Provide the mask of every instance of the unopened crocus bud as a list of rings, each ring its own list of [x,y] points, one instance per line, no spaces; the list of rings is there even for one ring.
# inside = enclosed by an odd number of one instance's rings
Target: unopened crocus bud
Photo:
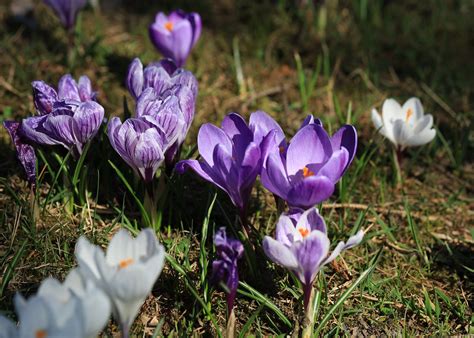
[[[214,237],[214,242],[218,258],[212,262],[212,274],[211,281],[215,284],[220,282],[224,282],[227,288],[227,304],[228,314],[232,313],[233,306],[237,291],[239,281],[238,270],[238,260],[243,256],[244,248],[242,244],[239,240],[227,237],[226,231],[224,227],[221,227],[216,233]]]
[[[87,4],[87,0],[44,0],[45,4],[46,4],[52,8],[59,18],[64,27],[68,30],[73,29],[75,25],[78,12]]]

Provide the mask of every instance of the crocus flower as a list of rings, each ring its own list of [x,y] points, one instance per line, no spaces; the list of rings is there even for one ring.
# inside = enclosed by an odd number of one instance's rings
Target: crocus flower
[[[149,27],[149,34],[152,42],[161,54],[168,58],[172,59],[176,63],[178,67],[182,67],[191,51],[191,50],[197,42],[201,33],[202,24],[199,14],[195,13],[186,13],[180,10],[171,12],[168,16],[161,12],[156,15],[155,20]]]
[[[73,150],[74,155],[80,154],[85,143],[95,135],[99,128],[104,115],[104,108],[95,102],[96,94],[92,89],[90,79],[86,76],[80,76],[78,83],[67,73],[60,79],[57,91],[43,81],[36,81],[32,82],[34,104],[39,115],[24,119],[22,122],[8,121],[2,123],[10,135],[17,151],[17,155],[25,170],[29,182],[34,187],[36,180],[36,174],[35,170],[36,160],[34,145],[62,145],[68,149]]]
[[[39,115],[45,115],[51,113],[56,102],[73,101],[77,103],[89,101],[91,100],[95,102],[97,94],[93,91],[90,79],[84,75],[80,77],[78,82],[75,81],[70,74],[65,74],[59,81],[57,91],[52,87],[43,81],[32,81],[33,95],[33,101]]]
[[[235,113],[231,113],[225,117],[222,123],[222,129],[208,123],[201,126],[198,135],[198,149],[203,161],[191,160],[180,161],[176,167],[177,173],[182,173],[189,167],[204,179],[216,185],[227,193],[235,206],[239,208],[241,213],[245,213],[250,193],[268,150],[273,141],[273,130],[265,135],[256,134],[251,131],[256,129],[251,116],[249,127],[241,116]]]
[[[175,114],[163,114],[157,119],[150,116],[146,116],[141,118],[131,118],[122,123],[118,117],[112,118],[108,126],[108,136],[112,146],[115,150],[130,167],[146,182],[152,181],[156,172],[165,159],[165,152],[177,139],[180,122]]]
[[[355,235],[350,237],[346,243],[340,241],[329,256],[330,241],[328,237],[325,223],[323,219],[319,214],[316,208],[311,208],[302,213],[299,217],[291,217],[285,213],[281,215],[277,224],[275,238],[265,236],[263,243],[263,248],[266,255],[274,262],[294,272],[304,286],[305,296],[305,308],[307,307],[312,286],[317,274],[322,267],[332,261],[343,251],[359,244],[363,238],[364,233],[362,229]]]
[[[165,255],[164,247],[160,245],[152,229],[143,229],[135,239],[131,237],[128,231],[122,229],[112,237],[105,255],[101,248],[92,244],[84,237],[80,238],[75,249],[76,258],[79,264],[79,271],[86,279],[90,279],[107,293],[111,301],[113,315],[120,324],[125,337],[126,336],[143,303],[150,292],[164,265]]]
[[[436,132],[433,126],[433,118],[431,114],[424,114],[423,106],[418,98],[414,97],[406,101],[402,107],[395,99],[389,99],[385,100],[382,109],[382,118],[379,114],[376,109],[372,109],[372,120],[375,126],[383,136],[387,137],[399,150],[403,150],[407,147],[416,146],[420,146],[430,142],[434,139]]]
[[[102,123],[104,116],[104,107],[93,101],[80,102],[76,101],[56,102],[51,113],[45,115],[35,116],[27,118],[22,121],[21,130],[22,135],[28,140],[37,144],[44,145],[63,145],[67,150],[72,150],[77,154],[81,155],[83,147],[90,139],[94,137]]]
[[[238,273],[238,268],[237,264],[239,259],[243,256],[244,248],[242,244],[239,240],[228,238],[226,232],[225,227],[221,227],[215,234],[214,239],[214,244],[216,248],[218,258],[212,262],[212,275],[211,280],[214,285],[222,281],[224,282],[227,288],[227,305],[228,315],[232,312],[234,300],[235,300],[239,280]]]
[[[43,281],[38,290],[37,295],[46,301],[56,317],[60,317],[64,311],[69,302],[78,300],[80,305],[81,315],[83,319],[83,331],[85,337],[97,337],[106,324],[110,316],[111,310],[111,306],[110,301],[106,293],[95,285],[91,280],[86,280],[79,272],[77,268],[70,271],[63,284],[53,278],[48,278]]]
[[[19,321],[18,327],[5,318],[0,316],[0,337],[6,337],[10,338],[37,337],[41,338],[52,337],[62,337],[81,338],[85,337],[84,326],[84,320],[80,306],[80,300],[74,297],[62,304],[57,303],[53,306],[61,307],[61,311],[54,311],[52,307],[52,301],[49,301],[40,296],[35,295],[26,300],[23,296],[17,294],[14,299],[15,308]]]
[[[59,18],[64,27],[68,30],[73,29],[75,25],[77,14],[86,4],[88,0],[44,0],[45,3],[53,9]]]
[[[156,93],[160,96],[170,88],[178,84],[182,85],[190,90],[193,95],[193,100],[196,100],[198,89],[198,83],[194,75],[189,71],[177,67],[175,63],[172,60],[166,59],[149,64],[145,69],[139,58],[135,58],[130,65],[128,69],[126,84],[129,91],[134,98],[137,100],[145,89],[151,87],[155,89]]]
[[[290,207],[307,209],[329,198],[334,190],[334,186],[344,173],[355,155],[357,144],[357,136],[355,128],[349,125],[343,126],[331,138],[319,123],[309,123],[301,128],[292,139],[288,147],[273,147],[263,165],[261,176],[262,184],[269,190],[287,202]]]

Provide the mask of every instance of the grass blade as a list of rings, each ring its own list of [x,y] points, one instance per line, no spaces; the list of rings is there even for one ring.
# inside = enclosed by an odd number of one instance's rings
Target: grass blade
[[[335,312],[345,301],[352,293],[370,274],[374,269],[383,250],[383,248],[381,248],[370,262],[369,266],[359,277],[342,295],[332,307],[328,311],[316,329],[313,336],[318,337],[321,331],[325,326]]]
[[[25,249],[26,248],[27,240],[24,240],[20,248],[19,248],[12,261],[9,265],[2,279],[2,284],[0,290],[0,297],[2,297],[4,291],[7,286],[13,275],[13,272],[19,260],[22,256]]]
[[[211,312],[205,301],[200,297],[198,292],[192,283],[183,267],[177,262],[174,258],[167,254],[166,257],[167,260],[170,264],[173,269],[184,277],[185,284],[188,289],[200,304],[205,312],[209,317],[215,328],[219,337],[223,337],[215,318]]]
[[[264,295],[249,285],[244,282],[240,281],[239,285],[245,289],[246,291],[239,288],[238,293],[248,297],[255,300],[259,303],[264,305],[275,313],[288,327],[292,327],[292,325],[288,318],[287,318],[279,308]]]
[[[151,222],[148,214],[145,209],[143,204],[139,198],[137,196],[125,177],[118,168],[114,165],[112,161],[108,161],[120,179],[132,196],[136,202],[140,210],[142,216],[145,221],[147,227],[152,227]]]

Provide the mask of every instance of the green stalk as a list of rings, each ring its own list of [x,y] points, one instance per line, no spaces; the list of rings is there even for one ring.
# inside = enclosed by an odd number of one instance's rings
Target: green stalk
[[[403,184],[402,174],[401,169],[401,165],[403,157],[402,151],[398,146],[397,148],[393,148],[393,159],[396,172],[396,183],[397,187],[401,187]]]
[[[302,338],[312,337],[313,330],[314,324],[314,311],[313,300],[314,302],[313,282],[307,285],[303,285],[304,291],[304,311]]]

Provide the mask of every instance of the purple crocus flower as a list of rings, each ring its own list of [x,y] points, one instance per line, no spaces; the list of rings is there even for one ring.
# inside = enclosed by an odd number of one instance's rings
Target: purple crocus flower
[[[174,165],[174,159],[186,137],[188,131],[192,123],[195,108],[193,96],[190,90],[186,87],[182,85],[175,85],[159,96],[154,88],[150,87],[144,90],[138,99],[136,106],[136,117],[143,117],[152,118],[157,121],[173,121],[173,126],[172,130],[173,134],[168,136],[168,148],[165,155],[167,165]],[[174,117],[171,119],[165,117],[168,115]]]
[[[64,27],[68,30],[73,29],[75,25],[77,14],[86,4],[88,0],[44,0],[45,4],[51,7],[55,12],[59,18]]]
[[[135,58],[130,65],[128,70],[126,82],[127,87],[132,96],[137,100],[145,89],[150,87],[154,88],[158,95],[161,95],[172,87],[178,84],[185,86],[192,92],[194,101],[196,99],[198,90],[198,83],[194,75],[189,71],[177,67],[173,61],[168,59],[164,59],[158,62],[152,63],[144,68],[139,58]]]
[[[214,285],[222,281],[226,284],[228,290],[227,297],[227,305],[228,315],[232,312],[234,302],[236,295],[239,280],[238,273],[238,268],[237,264],[239,259],[243,256],[244,248],[240,241],[232,238],[228,238],[224,227],[221,227],[215,234],[214,239],[214,243],[216,247],[218,258],[212,262],[212,275],[211,280]]]
[[[191,160],[180,161],[175,168],[179,173],[183,173],[187,168],[191,168],[204,179],[216,185],[227,193],[235,206],[239,208],[242,217],[244,217],[251,190],[270,146],[273,142],[274,132],[270,131],[266,135],[255,133],[256,127],[253,122],[253,113],[251,117],[249,127],[241,116],[235,113],[231,113],[225,117],[222,123],[222,129],[208,123],[201,126],[198,135],[198,149],[203,161]]]
[[[176,115],[172,114],[161,114],[157,120],[150,116],[138,118],[131,118],[122,123],[118,117],[112,118],[108,126],[108,135],[112,146],[127,164],[146,182],[151,182],[157,170],[165,159],[165,153],[169,146],[175,142],[177,135],[175,131],[178,125],[178,119]]]
[[[78,82],[75,81],[70,74],[66,74],[59,80],[58,87],[58,91],[43,81],[32,81],[33,95],[33,101],[39,115],[43,115],[51,113],[56,102],[73,101],[79,102],[94,101],[96,100],[96,93],[92,89],[90,78],[84,75],[80,77]]]
[[[179,67],[183,66],[192,49],[197,42],[200,36],[202,27],[200,15],[196,13],[186,13],[180,9],[172,12],[167,16],[161,12],[156,15],[155,20],[149,27],[149,34],[152,42],[161,54],[168,58],[172,59]]]
[[[307,209],[329,198],[333,192],[335,185],[344,173],[355,155],[357,144],[357,136],[355,128],[349,125],[343,126],[330,138],[320,123],[314,121],[303,126],[295,135],[288,146],[282,141],[279,148],[273,147],[264,163],[261,175],[262,184],[270,191],[286,201],[292,207]]]
[[[60,79],[57,91],[43,81],[36,81],[32,82],[34,104],[39,115],[24,119],[22,122],[6,121],[3,126],[8,130],[17,151],[17,155],[25,170],[29,182],[34,186],[36,179],[36,158],[33,146],[38,145],[62,145],[69,150],[73,151],[76,155],[81,154],[84,144],[96,134],[102,122],[104,115],[104,108],[95,102],[96,94],[92,89],[91,82],[87,76],[81,76],[78,83],[68,74]]]
[[[94,137],[102,123],[104,116],[104,107],[93,101],[80,102],[74,101],[66,101],[64,102],[56,102],[51,113],[44,115],[30,117],[23,120],[21,126],[21,132],[24,137],[31,142],[42,145],[61,145],[69,150],[73,150],[76,155],[81,155],[84,144]]]
[[[14,121],[5,121],[3,124],[6,129],[10,135],[14,145],[17,152],[17,156],[25,170],[28,181],[34,189],[36,182],[36,157],[33,146],[27,143],[27,142],[21,134],[21,123]]]
[[[263,248],[266,255],[274,262],[294,272],[304,286],[305,300],[305,309],[307,307],[313,283],[320,269],[325,265],[331,262],[343,251],[359,244],[362,240],[365,232],[361,230],[355,235],[350,237],[346,243],[340,241],[329,256],[330,241],[328,237],[325,223],[323,219],[319,214],[316,208],[312,208],[305,211],[297,217],[286,214],[281,215],[277,224],[275,238],[265,236],[263,243]]]

